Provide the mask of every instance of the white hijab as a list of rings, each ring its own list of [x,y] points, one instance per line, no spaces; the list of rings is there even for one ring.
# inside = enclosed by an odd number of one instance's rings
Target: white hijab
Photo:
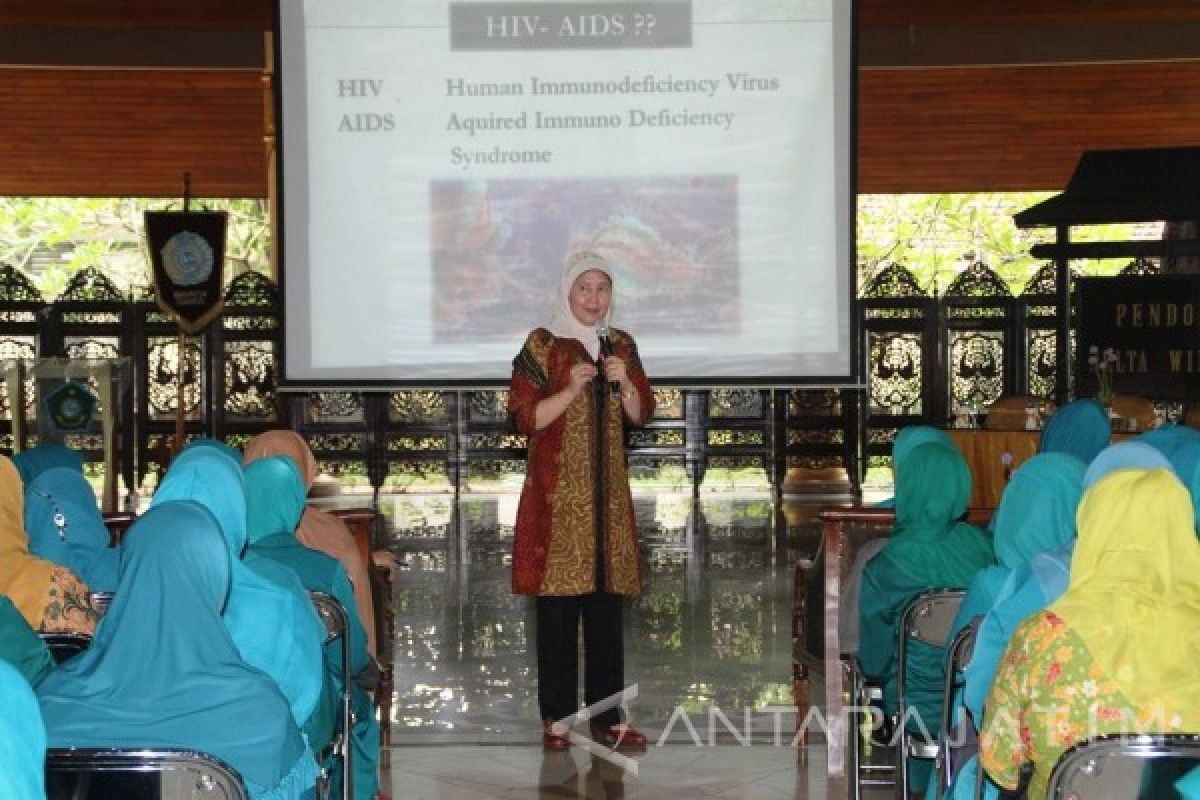
[[[606,260],[600,254],[590,251],[581,251],[574,254],[568,259],[566,268],[562,276],[559,294],[552,318],[546,328],[557,337],[576,339],[584,346],[594,361],[599,358],[599,342],[595,327],[583,324],[575,316],[570,307],[570,293],[576,279],[582,274],[591,270],[601,271],[612,280],[612,272]],[[607,326],[613,317],[611,303],[604,321]]]

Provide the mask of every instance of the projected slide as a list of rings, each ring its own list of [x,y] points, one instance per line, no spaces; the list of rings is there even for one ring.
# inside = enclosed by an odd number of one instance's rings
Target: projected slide
[[[280,0],[281,268],[285,293],[285,385],[491,384],[505,381],[526,332],[550,319],[563,263],[579,248],[600,251],[614,267],[614,324],[634,334],[653,380],[697,383],[753,380],[777,385],[852,378],[850,308],[851,247],[849,3],[832,0],[589,2],[402,2],[387,0]]]
[[[546,265],[558,262],[564,253],[585,247],[605,253],[621,291],[617,316],[638,320],[639,335],[737,333],[739,309],[736,236],[736,180],[728,176],[712,177],[571,181],[441,181],[433,183],[433,319],[435,340],[476,342],[481,338],[511,340],[528,332],[529,320],[509,314],[507,307],[537,308],[546,303]]]

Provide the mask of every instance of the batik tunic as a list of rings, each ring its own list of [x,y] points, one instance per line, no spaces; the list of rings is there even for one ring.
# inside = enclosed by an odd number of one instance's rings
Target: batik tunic
[[[610,333],[614,354],[626,361],[628,378],[638,390],[639,406],[636,419],[625,418],[621,398],[604,391],[603,441],[598,443],[597,392],[588,386],[576,396],[563,414],[541,430],[534,430],[536,404],[569,386],[571,366],[592,361],[582,344],[574,339],[558,338],[541,327],[530,334],[514,362],[509,408],[518,431],[528,436],[527,474],[517,513],[513,565],[513,591],[518,594],[550,596],[582,595],[601,589],[614,594],[632,595],[640,589],[640,558],[624,448],[624,424],[643,425],[652,414],[654,399],[631,336],[615,328]],[[598,516],[603,516],[603,587],[596,586]],[[606,491],[597,491],[597,477],[602,474]],[[602,498],[603,514],[597,515],[597,497]],[[598,466],[597,450],[603,450],[604,463]]]
[[[1086,645],[1066,621],[1051,611],[1043,611],[1022,623],[1015,632],[988,697],[984,728],[980,737],[980,760],[989,776],[1004,789],[1016,789],[1023,764],[1032,762],[1034,771],[1026,797],[1044,797],[1051,772],[1062,754],[1080,741],[1104,734],[1138,732],[1184,732],[1186,722],[1178,713],[1136,707],[1094,661]]]

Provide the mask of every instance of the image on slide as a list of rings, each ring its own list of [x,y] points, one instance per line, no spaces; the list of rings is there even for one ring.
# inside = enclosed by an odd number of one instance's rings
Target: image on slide
[[[546,298],[569,253],[586,248],[602,253],[613,266],[621,300],[614,309],[616,325],[647,335],[690,333],[721,334],[739,331],[738,178],[730,174],[600,179],[436,180],[430,183],[433,327],[435,340],[445,342],[518,337],[528,330],[528,320],[547,315]]]

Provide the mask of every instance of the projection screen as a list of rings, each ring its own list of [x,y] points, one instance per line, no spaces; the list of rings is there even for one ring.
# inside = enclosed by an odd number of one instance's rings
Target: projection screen
[[[285,311],[283,388],[495,385],[506,381],[525,335],[551,317],[565,260],[576,250],[597,250],[610,261],[614,280],[613,326],[632,333],[651,380],[678,385],[851,383],[854,379],[852,113],[853,100],[852,3],[848,0],[662,0],[627,2],[439,2],[435,0],[279,0],[277,50],[280,271]]]

